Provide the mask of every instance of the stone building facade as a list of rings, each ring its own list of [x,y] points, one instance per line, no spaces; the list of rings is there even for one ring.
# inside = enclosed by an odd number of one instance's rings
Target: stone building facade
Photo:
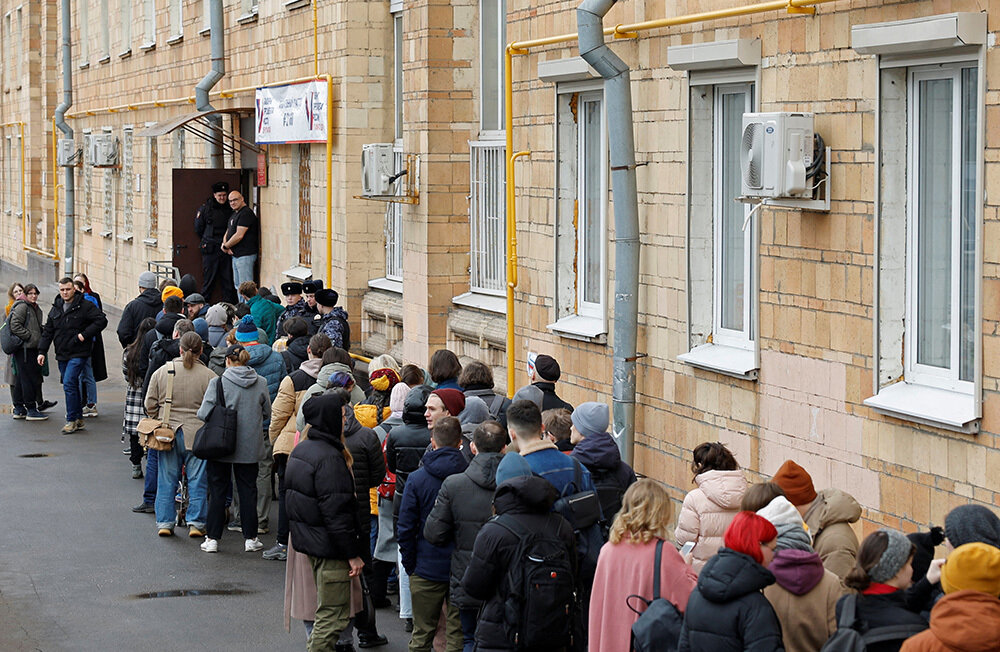
[[[788,457],[810,470],[817,486],[849,489],[865,507],[865,527],[884,524],[909,530],[940,521],[951,506],[971,501],[1000,506],[1000,271],[997,146],[996,3],[930,0],[886,3],[843,0],[819,4],[813,15],[775,11],[651,29],[607,41],[631,68],[641,236],[635,470],[666,482],[678,499],[690,488],[690,450],[702,440],[723,440],[753,476],[768,476]],[[260,280],[274,287],[291,273],[325,277],[327,238],[333,240],[332,279],[349,310],[359,354],[391,353],[420,365],[441,345],[492,365],[500,388],[506,379],[503,45],[576,31],[576,3],[473,0],[322,2],[317,8],[319,73],[333,76],[333,231],[326,233],[324,145],[269,145],[267,186],[254,193],[265,231]],[[519,281],[515,294],[515,384],[522,384],[529,352],[552,354],[562,362],[561,394],[571,402],[611,399],[616,233],[603,85],[570,42],[529,48],[513,57],[513,148],[532,152],[515,163]],[[108,112],[108,106],[189,97],[208,67],[207,1],[74,2],[74,127],[78,138],[107,129],[131,152],[130,169],[76,167],[76,270],[87,272],[108,303],[123,305],[147,261],[171,259],[171,170],[207,166],[207,145],[187,134],[145,139],[129,133],[193,110],[186,101]],[[51,119],[60,91],[58,3],[1,2],[0,20],[23,5],[27,59],[19,74],[4,68],[0,121],[26,123],[33,247],[53,250]],[[736,203],[744,112],[813,112],[815,129],[829,148],[829,211]],[[226,76],[216,89],[237,89],[313,75],[313,8],[307,0],[226,2]],[[398,171],[405,168],[420,197],[413,205],[360,199],[362,145],[392,142]],[[684,3],[624,2],[614,7],[603,24],[622,25],[728,8],[731,3],[699,0]],[[0,259],[20,270],[45,257],[25,252],[5,183]],[[252,107],[253,90],[211,99],[217,108]],[[14,163],[1,151],[5,176]]]

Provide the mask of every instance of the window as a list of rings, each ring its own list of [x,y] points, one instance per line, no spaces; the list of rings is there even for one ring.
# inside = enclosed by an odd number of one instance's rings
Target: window
[[[608,155],[603,96],[600,84],[589,83],[560,85],[557,93],[556,172],[556,322],[549,325],[549,329],[566,336],[584,339],[594,339],[606,334],[607,264]]]
[[[25,54],[23,24],[23,11],[22,7],[18,7],[16,11],[16,27],[17,31],[14,46],[16,50],[16,69],[14,81],[12,85],[19,90],[22,86],[24,73],[23,70]]]
[[[123,218],[123,237],[131,239],[134,228],[134,135],[132,127],[125,127],[123,131],[121,150],[122,158],[122,192],[124,201]]]
[[[480,106],[480,125],[482,131],[504,131],[504,50],[506,42],[506,0],[480,0]]]
[[[169,11],[170,34],[168,39],[168,43],[177,41],[183,38],[183,0],[170,0]]]
[[[147,207],[148,215],[148,235],[147,244],[151,244],[155,245],[158,233],[158,139],[154,137],[147,138],[148,144],[148,153],[147,168],[149,181],[147,191],[148,203]]]
[[[83,190],[81,218],[81,229],[86,232],[90,232],[92,228],[91,221],[91,201],[93,186],[93,177],[92,154],[91,149],[92,135],[89,130],[84,130],[83,164],[80,173],[83,177]]]
[[[393,67],[395,130],[395,139],[401,139],[403,134],[403,33],[402,12],[393,13],[394,27],[394,63]]]
[[[13,152],[14,174],[11,185],[14,193],[14,204],[18,215],[24,215],[23,197],[26,190],[24,187],[24,170],[22,170],[22,137],[19,133],[14,140],[14,148]]]
[[[4,212],[9,215],[12,211],[14,180],[14,168],[13,141],[11,136],[7,135],[5,139],[5,163],[4,168],[6,172],[7,179]]]
[[[387,202],[385,229],[385,279],[402,282],[403,272],[403,215],[404,203]],[[394,148],[394,169],[401,169],[406,164],[402,152],[401,143]],[[403,194],[403,184],[397,184],[397,194]]]
[[[14,41],[13,36],[12,17],[9,11],[4,17],[4,37],[3,41],[4,61],[3,68],[5,77],[4,86],[8,91],[15,87],[14,80],[14,64],[16,56]]]
[[[81,0],[78,4],[79,10],[78,15],[79,31],[80,37],[78,42],[79,56],[79,63],[80,67],[87,67],[89,64],[89,51],[88,51],[90,39],[89,32],[89,14],[88,10],[89,0]]]
[[[122,41],[120,55],[126,55],[131,53],[132,33],[132,24],[133,20],[132,11],[132,0],[120,0],[120,9],[121,37]]]
[[[976,190],[978,99],[978,78],[976,65],[951,65],[909,71],[908,123],[910,150],[907,208],[908,254],[907,324],[912,324],[913,336],[906,338],[906,377],[913,382],[968,392],[972,391],[975,345],[976,227]]]
[[[110,60],[110,25],[109,0],[100,0],[100,45],[101,49],[99,55],[100,62],[106,62]]]
[[[206,34],[210,32],[211,22],[211,6],[212,0],[202,0],[202,16],[203,14],[202,27],[199,33]]]
[[[256,16],[258,12],[258,0],[242,0],[242,4],[244,16],[248,17],[251,16]]]
[[[308,144],[299,144],[297,148],[298,170],[297,196],[298,220],[298,235],[299,251],[298,264],[304,267],[311,267],[312,263],[311,206],[311,164],[310,157],[312,147]]]
[[[502,295],[506,294],[506,246],[505,179],[506,169],[505,142],[474,142],[470,144],[470,229],[471,239],[470,262],[470,289],[474,292]]]
[[[143,25],[144,37],[143,49],[147,50],[155,48],[156,40],[156,15],[155,0],[143,0]]]

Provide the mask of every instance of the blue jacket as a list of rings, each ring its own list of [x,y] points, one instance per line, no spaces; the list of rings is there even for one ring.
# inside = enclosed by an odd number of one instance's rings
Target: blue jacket
[[[435,503],[440,488],[445,478],[464,471],[468,464],[460,449],[444,447],[426,453],[422,460],[423,466],[410,474],[404,489],[397,527],[397,537],[402,563],[408,574],[415,574],[426,580],[445,583],[449,582],[451,555],[454,549],[454,542],[441,546],[432,545],[423,536],[424,525]]]
[[[245,347],[250,354],[249,366],[266,379],[270,399],[273,404],[282,380],[286,374],[284,360],[280,354],[272,350],[270,346],[262,343]]]
[[[256,294],[247,301],[252,316],[255,324],[266,332],[268,340],[267,344],[273,343],[275,339],[276,326],[277,320],[284,310],[282,306],[276,304]]]
[[[567,485],[573,482],[575,474],[575,464],[573,459],[557,449],[555,445],[546,439],[539,442],[522,443],[522,455],[534,473],[550,482],[555,488],[560,496],[564,495]],[[582,485],[569,493],[593,490],[594,486],[590,473],[584,464],[577,463],[581,467]]]

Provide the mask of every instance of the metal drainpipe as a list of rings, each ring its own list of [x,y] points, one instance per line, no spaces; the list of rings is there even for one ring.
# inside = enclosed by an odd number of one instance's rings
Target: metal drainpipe
[[[211,69],[195,88],[196,105],[197,111],[210,111],[214,109],[209,101],[209,92],[223,77],[225,73],[225,53],[223,0],[211,0],[210,11]],[[212,168],[220,168],[224,166],[222,143],[222,117],[218,114],[209,118],[214,136],[220,142],[211,142],[210,157],[210,164]]]
[[[615,221],[615,284],[613,386],[613,434],[625,460],[631,464],[633,459],[635,419],[636,371],[636,354],[638,307],[639,235],[634,143],[629,68],[605,43],[602,20],[617,0],[584,0],[577,10],[579,53],[604,79],[604,97],[606,101]]]
[[[61,5],[62,74],[63,80],[63,100],[55,110],[55,126],[59,128],[66,138],[73,139],[74,131],[65,120],[65,113],[73,104],[72,91],[71,20],[70,0],[62,0]],[[75,203],[74,168],[68,165],[65,169],[65,207],[64,211],[66,235],[65,242],[64,275],[72,276],[74,263],[75,239],[75,224],[74,207]]]

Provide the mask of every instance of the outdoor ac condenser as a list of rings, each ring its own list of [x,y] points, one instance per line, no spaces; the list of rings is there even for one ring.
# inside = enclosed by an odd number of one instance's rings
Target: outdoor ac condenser
[[[372,143],[363,145],[362,158],[362,172],[363,196],[370,197],[386,196],[393,194],[392,185],[389,180],[395,173],[393,147],[392,143]]]
[[[77,146],[74,139],[66,138],[60,138],[57,142],[57,162],[59,166],[66,167],[72,167],[78,162],[77,151]]]
[[[110,167],[116,165],[118,155],[116,138],[110,133],[101,133],[92,135],[92,145],[91,162],[94,167]]]
[[[742,195],[746,197],[769,198],[811,198],[811,190],[807,184],[806,169],[811,165],[813,156],[813,113],[774,112],[770,113],[743,113],[743,135],[740,152],[742,177]]]

